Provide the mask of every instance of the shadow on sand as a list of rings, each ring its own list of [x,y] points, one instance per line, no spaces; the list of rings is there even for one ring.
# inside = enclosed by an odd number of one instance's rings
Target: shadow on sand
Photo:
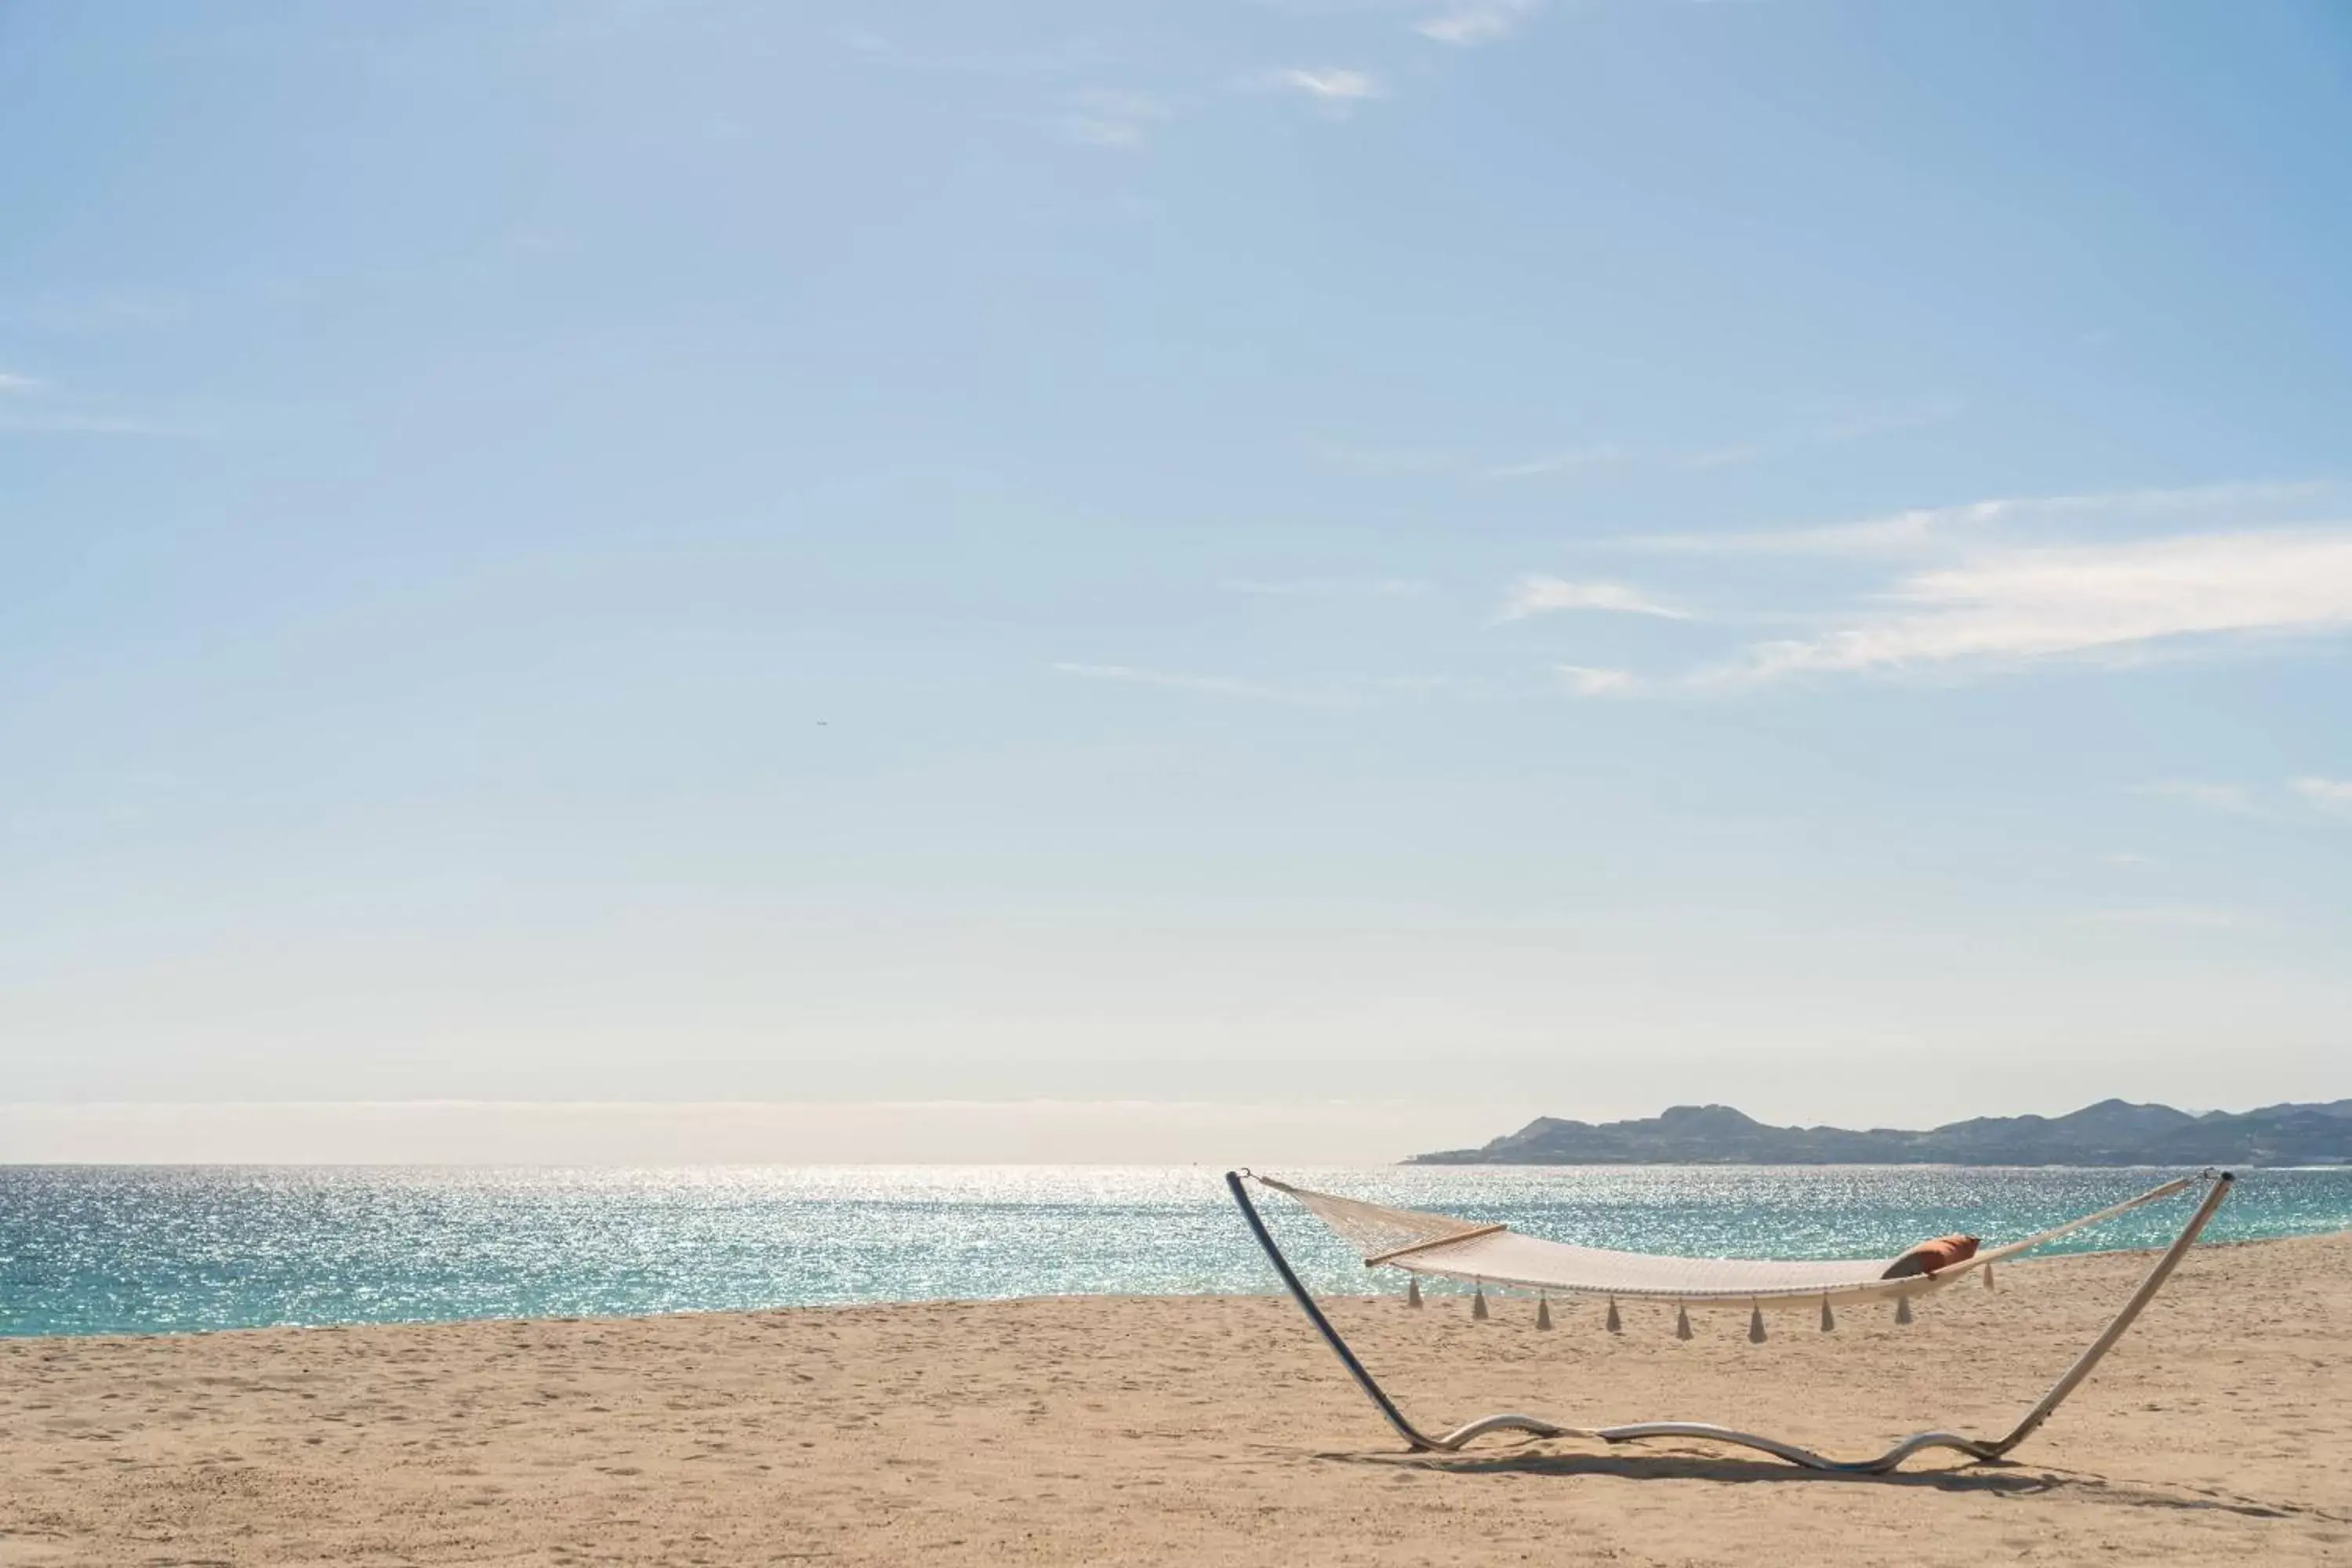
[[[1722,1483],[1886,1487],[2023,1498],[2055,1493],[2102,1505],[2221,1512],[2247,1517],[2352,1522],[2352,1516],[2292,1503],[2274,1503],[2219,1493],[1997,1461],[1947,1468],[1872,1474],[1808,1470],[1780,1462],[1723,1456],[1697,1450],[1593,1454],[1550,1451],[1532,1443],[1520,1448],[1474,1455],[1450,1454],[1321,1452],[1313,1456],[1318,1461],[1472,1477],[1600,1477],[1638,1480],[1697,1479]]]

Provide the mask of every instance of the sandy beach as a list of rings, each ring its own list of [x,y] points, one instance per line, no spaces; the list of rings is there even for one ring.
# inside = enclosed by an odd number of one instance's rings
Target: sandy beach
[[[1833,1479],[1686,1441],[1624,1449],[1498,1440],[1459,1458],[1407,1456],[1285,1299],[1114,1298],[930,1304],[630,1320],[256,1331],[175,1338],[0,1340],[0,1563],[1445,1563],[1583,1561],[1619,1563],[2352,1563],[2352,1236],[2200,1249],[2093,1381],[2005,1468],[1966,1468],[1932,1455],[1892,1479]],[[1505,1300],[1483,1325],[1455,1299],[1413,1313],[1396,1296],[1335,1302],[1334,1316],[1410,1410],[1432,1425],[1509,1407],[1581,1423],[1664,1416],[1723,1420],[1853,1454],[1927,1425],[2002,1430],[2096,1331],[2146,1262],[2113,1254],[2014,1266],[1993,1292],[1958,1288],[1899,1329],[1881,1311],[1852,1313],[1832,1335],[1790,1317],[1761,1347],[1745,1342],[1745,1314],[1707,1314],[1684,1344],[1663,1310],[1629,1307],[1622,1336],[1605,1333],[1597,1308],[1568,1308],[1541,1333],[1530,1302]]]

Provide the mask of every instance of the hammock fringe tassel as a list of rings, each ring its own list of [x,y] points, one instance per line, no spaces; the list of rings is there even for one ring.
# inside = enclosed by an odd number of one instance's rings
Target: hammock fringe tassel
[[[1760,1303],[1752,1304],[1751,1316],[1748,1337],[1751,1343],[1763,1343],[1767,1337],[1766,1330],[1760,1309]]]
[[[1405,1302],[1410,1309],[1422,1309],[1423,1304],[1417,1276],[1408,1275],[1408,1289]]]
[[[1824,1298],[1822,1305],[1820,1325],[1821,1331],[1824,1332],[1833,1331],[1836,1326],[1833,1313],[1829,1300]]]
[[[1612,1297],[1609,1301],[1605,1322],[1606,1331],[1612,1333],[1622,1333],[1622,1321],[1616,1300]]]
[[[1475,1321],[1486,1321],[1489,1317],[1489,1311],[1486,1300],[1483,1293],[1483,1283],[1474,1285],[1474,1295],[1472,1316]]]
[[[1909,1296],[1897,1296],[1895,1321],[1899,1325],[1909,1325],[1915,1321]]]
[[[1539,1295],[1538,1307],[1535,1327],[1540,1331],[1549,1331],[1553,1325],[1547,1297]]]
[[[1678,1303],[1675,1336],[1680,1341],[1690,1341],[1693,1337],[1693,1333],[1685,1307]]]

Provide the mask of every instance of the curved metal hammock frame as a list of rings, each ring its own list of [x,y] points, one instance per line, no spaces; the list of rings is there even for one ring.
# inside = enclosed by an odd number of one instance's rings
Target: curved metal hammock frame
[[[1663,1421],[1591,1427],[1565,1426],[1516,1412],[1484,1415],[1440,1435],[1426,1434],[1406,1417],[1332,1325],[1279,1247],[1244,1187],[1245,1172],[1228,1172],[1226,1184],[1258,1242],[1299,1307],[1388,1422],[1416,1452],[1452,1452],[1489,1433],[1517,1430],[1540,1438],[1576,1437],[1617,1444],[1656,1438],[1696,1438],[1756,1449],[1809,1469],[1852,1474],[1886,1474],[1923,1449],[1953,1448],[1980,1463],[1999,1460],[2032,1435],[2092,1372],[2166,1282],[2231,1191],[2232,1173],[2203,1173],[2207,1190],[2193,1214],[2108,1325],[2016,1426],[2002,1437],[1986,1440],[1942,1430],[1915,1433],[1878,1456],[1856,1460],[1837,1460],[1790,1443],[1709,1423]]]

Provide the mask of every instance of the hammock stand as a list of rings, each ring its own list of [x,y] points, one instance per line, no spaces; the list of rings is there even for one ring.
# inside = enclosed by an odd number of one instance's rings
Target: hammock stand
[[[1617,1296],[1677,1300],[1753,1301],[1759,1326],[1763,1303],[1810,1305],[1837,1296],[1898,1300],[1942,1288],[1966,1273],[2006,1257],[2202,1183],[2207,1188],[2196,1210],[2104,1331],[2006,1436],[1990,1441],[1938,1429],[1916,1433],[1870,1459],[1837,1460],[1787,1442],[1709,1423],[1663,1420],[1591,1428],[1570,1426],[1509,1411],[1481,1416],[1440,1436],[1426,1434],[1410,1421],[1339,1335],[1278,1247],[1244,1186],[1245,1179],[1299,1198],[1328,1220],[1329,1205],[1374,1211],[1377,1206],[1316,1194],[1244,1171],[1226,1173],[1228,1188],[1258,1242],[1297,1304],[1381,1415],[1415,1452],[1454,1452],[1489,1432],[1519,1430],[1538,1438],[1580,1437],[1613,1445],[1655,1438],[1695,1438],[1752,1448],[1809,1469],[1850,1474],[1886,1474],[1927,1447],[1952,1448],[1979,1462],[1997,1462],[2035,1431],[2095,1368],[2166,1282],[2231,1190],[2233,1173],[2210,1171],[2164,1184],[2133,1199],[1933,1274],[1843,1288],[1773,1290],[1640,1289],[1619,1290],[1554,1282],[1545,1288],[1574,1294],[1604,1294]],[[1510,1234],[1504,1228],[1402,1210],[1378,1210],[1407,1226],[1444,1225],[1434,1239],[1369,1254],[1366,1264],[1504,1284],[1537,1283],[1447,1267],[1436,1253]]]

